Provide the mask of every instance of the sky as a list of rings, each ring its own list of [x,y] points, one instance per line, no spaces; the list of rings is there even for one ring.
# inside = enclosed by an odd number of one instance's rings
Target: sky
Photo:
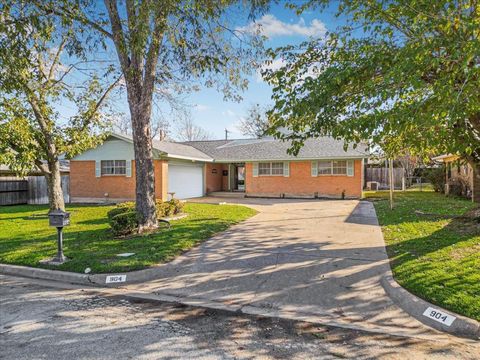
[[[271,88],[261,77],[259,70],[252,75],[248,77],[249,83],[248,89],[240,94],[244,100],[238,102],[224,101],[223,94],[214,89],[202,87],[197,91],[182,97],[182,101],[186,103],[190,110],[191,116],[195,124],[208,132],[212,139],[224,139],[226,128],[229,132],[229,138],[240,138],[244,137],[238,127],[250,107],[259,103],[262,107],[271,105]],[[293,10],[285,8],[285,2],[280,0],[278,4],[272,4],[266,12],[255,20],[255,24],[245,16],[245,23],[238,23],[237,28],[247,29],[260,25],[264,36],[266,36],[265,48],[274,48],[287,45],[295,45],[312,38],[324,38],[326,32],[334,30],[339,26],[343,25],[343,20],[335,17],[335,5],[329,9],[323,10],[307,10],[298,16]],[[125,87],[117,96],[111,95],[114,99],[112,102],[118,117],[127,117],[129,113],[125,92]],[[64,98],[57,107],[64,121],[76,113],[74,106]],[[105,55],[98,54],[97,57],[101,59],[116,59],[116,55],[113,49],[107,49]],[[170,124],[171,136],[175,138],[176,127],[174,118],[167,118]],[[155,109],[151,119],[156,118]],[[270,66],[275,67],[275,62]]]
[[[241,94],[244,99],[240,102],[224,101],[222,95],[213,89],[204,89],[189,96],[188,100],[193,106],[192,116],[195,123],[205,129],[216,139],[225,138],[225,129],[229,130],[229,138],[239,138],[243,137],[238,128],[238,124],[247,112],[248,108],[254,104],[267,105],[272,104],[270,86],[263,81],[259,73],[249,77],[249,88]],[[294,11],[285,8],[283,2],[272,6],[268,12],[256,20],[260,24],[264,34],[268,39],[264,45],[268,48],[275,48],[279,46],[299,44],[311,37],[315,38],[324,37],[327,30],[334,30],[339,24],[339,20],[334,16],[335,10],[328,10],[322,11],[318,10],[308,11],[298,16]],[[243,26],[252,26],[251,22]]]

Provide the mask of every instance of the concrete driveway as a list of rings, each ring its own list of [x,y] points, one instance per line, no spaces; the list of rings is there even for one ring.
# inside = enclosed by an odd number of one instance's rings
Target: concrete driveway
[[[300,317],[348,327],[417,336],[429,334],[432,330],[413,318],[396,306],[386,294],[380,283],[381,277],[390,272],[382,235],[373,206],[370,202],[346,200],[296,200],[203,198],[196,201],[241,203],[259,210],[258,215],[216,236],[171,262],[155,269],[155,280],[127,287],[157,294],[170,295],[239,306],[253,313],[270,314],[286,317]]]

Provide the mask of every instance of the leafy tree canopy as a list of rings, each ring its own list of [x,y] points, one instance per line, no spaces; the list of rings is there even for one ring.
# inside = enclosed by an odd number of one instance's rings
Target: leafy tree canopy
[[[112,68],[99,66],[104,71],[98,71],[99,63],[86,57],[90,41],[79,26],[68,19],[63,19],[41,12],[27,1],[3,1],[0,5],[1,20],[0,31],[0,161],[9,165],[20,173],[24,172],[36,166],[46,173],[50,171],[43,161],[49,162],[62,155],[71,157],[95,145],[101,138],[100,130],[105,126],[100,110],[108,93],[118,81],[112,80]],[[75,115],[66,116],[59,110],[68,104]]]
[[[311,136],[328,135],[353,143],[369,140],[382,147],[387,154],[394,154],[408,149],[413,153],[447,152],[478,156],[480,123],[480,6],[476,1],[384,0],[345,0],[337,2],[337,15],[350,19],[348,25],[328,34],[326,38],[309,41],[298,47],[285,47],[271,52],[272,59],[281,58],[285,65],[277,71],[266,71],[264,75],[273,86],[275,105],[271,114],[275,121],[271,131],[279,137],[293,139],[293,151],[298,151],[304,139]],[[322,11],[331,1],[317,0],[296,8],[300,14],[305,9]],[[292,132],[285,134],[277,130],[286,127]]]
[[[96,145],[102,138],[102,130],[105,125],[102,109],[108,94],[115,86],[119,80],[108,66],[99,70],[97,62],[87,58],[86,54],[91,41],[70,19],[62,19],[40,11],[29,1],[0,1],[0,163],[6,164],[19,174],[23,174],[35,168],[41,171],[47,179],[50,209],[64,209],[64,202],[60,182],[60,166],[59,161],[62,156],[69,158]],[[60,110],[69,108],[68,115]]]

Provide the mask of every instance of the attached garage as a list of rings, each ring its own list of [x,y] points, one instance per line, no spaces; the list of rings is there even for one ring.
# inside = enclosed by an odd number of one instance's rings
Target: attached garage
[[[204,169],[203,164],[178,164],[169,162],[168,169],[168,192],[175,192],[175,198],[184,199],[204,196]]]

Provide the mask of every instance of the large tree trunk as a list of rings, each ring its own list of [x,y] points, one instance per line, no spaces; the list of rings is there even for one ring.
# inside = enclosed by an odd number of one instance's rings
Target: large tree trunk
[[[136,189],[136,209],[139,216],[139,232],[143,232],[154,229],[158,227],[158,223],[156,211],[154,170],[152,146],[150,120],[151,108],[148,104],[136,103],[131,106],[132,125],[135,159]]]
[[[65,206],[62,187],[61,186],[61,180],[60,165],[58,159],[48,163],[49,173],[45,174],[46,180],[47,180],[49,203],[49,207],[50,211],[59,209],[65,212]]]
[[[115,45],[120,64],[125,78],[127,94],[131,117],[135,157],[136,191],[136,207],[139,217],[139,232],[147,231],[158,227],[155,202],[155,185],[150,120],[152,105],[156,66],[157,66],[164,18],[160,16],[161,6],[156,6],[157,10],[154,17],[154,27],[152,36],[144,35],[136,31],[141,27],[138,21],[146,21],[144,17],[139,14],[149,14],[146,18],[150,21],[151,2],[142,2],[126,1],[126,8],[128,21],[127,30],[124,29],[117,4],[117,0],[103,0],[108,11],[112,30],[112,39]],[[146,36],[146,41],[143,41],[142,36]],[[142,51],[147,47],[146,52]]]

